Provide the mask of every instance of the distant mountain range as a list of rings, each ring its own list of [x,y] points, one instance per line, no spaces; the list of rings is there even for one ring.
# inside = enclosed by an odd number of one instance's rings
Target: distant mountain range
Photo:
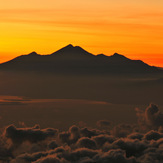
[[[15,58],[7,62],[0,64],[0,70],[29,71],[39,71],[61,73],[84,74],[116,74],[123,73],[129,74],[136,73],[134,74],[153,73],[162,73],[163,71],[162,70],[158,68],[153,66],[149,66],[149,65],[140,60],[132,60],[124,56],[117,53],[113,55],[109,56],[103,55],[105,54],[94,55],[88,52],[82,48],[78,46],[74,46],[70,44],[55,52],[49,55],[40,55],[35,52],[33,52],[27,55],[22,55]]]

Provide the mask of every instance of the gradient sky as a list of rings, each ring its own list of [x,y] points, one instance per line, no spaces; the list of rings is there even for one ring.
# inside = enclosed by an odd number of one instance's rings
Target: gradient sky
[[[103,53],[107,55],[111,55],[116,52],[120,53],[132,59],[140,59],[152,65],[163,66],[163,0],[86,0],[12,0],[0,0],[0,63],[22,54],[26,54],[35,51],[41,54],[49,54],[68,44],[78,45],[92,53],[96,54]]]

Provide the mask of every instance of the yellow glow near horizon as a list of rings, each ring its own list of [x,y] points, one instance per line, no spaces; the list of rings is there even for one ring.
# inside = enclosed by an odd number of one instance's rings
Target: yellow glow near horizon
[[[78,45],[81,46],[93,54],[103,53],[107,55],[111,55],[115,52],[120,53],[132,59],[140,59],[152,65],[163,66],[163,2],[162,0],[139,0],[135,1],[123,0],[116,0],[112,1],[102,0],[48,0],[27,0],[29,1],[21,0],[8,0],[4,1],[0,0],[0,62],[3,62],[22,54],[26,54],[32,51],[36,51],[41,54],[49,54],[68,44]]]

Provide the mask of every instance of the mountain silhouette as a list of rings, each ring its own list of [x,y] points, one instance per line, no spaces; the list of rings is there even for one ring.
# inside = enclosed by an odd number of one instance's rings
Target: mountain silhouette
[[[131,74],[136,73],[136,74],[141,73],[139,74],[148,73],[162,73],[163,71],[154,66],[150,66],[140,60],[132,60],[124,56],[117,53],[114,54],[110,56],[103,55],[105,54],[94,55],[88,52],[79,46],[74,46],[70,44],[66,46],[51,54],[47,55],[42,55],[38,54],[35,52],[29,53],[31,54],[23,55],[19,56],[7,62],[0,64],[0,70],[31,71],[40,71],[60,73],[65,74],[63,73],[82,74],[114,74],[127,73]]]
[[[88,52],[82,48],[78,46],[74,46],[70,44],[65,47],[51,54],[51,56],[60,57],[66,59],[79,59],[77,58],[82,59],[84,57],[90,57],[94,55]]]
[[[40,54],[38,54],[34,51],[29,54],[27,55],[32,56],[38,56]]]

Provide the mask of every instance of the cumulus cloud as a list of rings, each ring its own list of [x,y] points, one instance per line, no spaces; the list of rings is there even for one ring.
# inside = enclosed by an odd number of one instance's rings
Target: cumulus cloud
[[[51,128],[44,129],[40,129],[40,125],[35,125],[34,127],[28,128],[24,126],[24,128],[18,128],[13,125],[11,125],[5,128],[3,133],[0,138],[0,162],[23,163],[47,163],[51,162],[55,163],[69,163],[73,162],[78,163],[123,163],[145,163],[143,162],[151,163],[156,162],[160,163],[163,162],[163,134],[162,130],[163,127],[160,118],[162,115],[157,106],[151,104],[145,111],[137,109],[137,114],[139,121],[139,125],[121,124],[114,126],[107,131],[103,129],[103,127],[96,129],[86,127],[82,128],[75,125],[71,126],[68,130],[59,132],[59,130]],[[98,121],[99,125],[105,121]],[[8,146],[10,141],[12,142],[12,146]],[[142,131],[142,126],[146,128]]]
[[[163,133],[161,133],[157,131],[152,130],[150,131],[145,134],[144,133],[144,138],[147,140],[157,140],[161,138],[163,138]]]
[[[111,150],[110,150],[107,152],[100,154],[98,154],[95,158],[96,161],[97,159],[97,162],[102,163],[109,163],[107,162],[114,163],[126,163],[133,162],[134,160],[134,158],[127,158],[125,153],[126,152],[120,149],[113,149]]]
[[[157,105],[153,104],[150,104],[145,110],[145,111],[142,110],[138,108],[136,110],[137,115],[138,119],[138,122],[142,129],[142,130],[147,129],[157,129],[161,126],[163,126],[163,115],[159,109]]]
[[[69,163],[63,159],[58,159],[60,158],[56,157],[56,155],[50,155],[44,158],[41,158],[36,161],[32,162],[35,163]]]
[[[99,148],[103,146],[106,142],[111,143],[113,143],[116,139],[114,136],[105,134],[106,135],[101,134],[100,135],[92,137],[92,138],[96,143],[96,144]]]
[[[93,129],[88,129],[86,126],[84,129],[83,127],[80,131],[82,137],[87,137],[92,138],[90,137],[98,135],[98,131],[99,133],[100,131]]]
[[[160,111],[158,107],[159,106],[153,105],[155,104],[150,104],[145,111],[145,117],[146,123],[150,126],[156,127],[163,126],[163,115]]]
[[[80,137],[80,130],[77,126],[73,125],[73,126],[69,128],[70,138],[71,143],[75,143]]]
[[[131,133],[131,134],[127,136],[127,138],[132,139],[137,139],[142,140],[143,136],[143,134],[135,132]]]
[[[120,149],[119,148],[123,150],[125,150],[127,157],[136,156],[137,156],[148,147],[148,144],[143,141],[130,139],[126,138],[121,138],[123,139],[119,139],[113,142],[113,143],[109,146],[114,149],[115,148],[116,150],[116,148]]]
[[[112,133],[115,137],[125,137],[131,133],[133,132],[134,126],[133,126],[129,124],[118,124],[120,125],[116,125],[114,128],[113,126]]]
[[[163,161],[162,154],[163,150],[163,140],[162,134],[158,130],[156,131],[152,130],[146,133],[140,133],[134,132],[123,138],[120,138],[110,134],[105,133],[105,134],[101,131],[94,129],[88,129],[93,132],[95,136],[88,137],[84,137],[82,131],[86,129],[81,129],[76,126],[71,126],[68,131],[60,132],[58,135],[58,137],[54,136],[48,141],[44,141],[48,144],[43,146],[45,148],[40,148],[39,152],[26,151],[15,156],[9,155],[8,160],[12,163],[32,163],[30,162],[37,163],[47,163],[51,162],[64,163],[69,163],[73,162],[80,163],[103,163],[107,162],[116,163],[136,163],[141,162],[139,163],[147,162],[152,163],[152,161],[156,161],[160,162]],[[75,140],[77,135],[78,140],[71,142],[75,134]],[[39,142],[34,144],[40,144],[44,142],[40,138]],[[23,135],[19,135],[23,137],[22,141],[25,140]],[[20,130],[29,130],[25,128]],[[74,134],[72,137],[71,138],[71,134]],[[42,130],[46,132],[46,129]],[[32,149],[32,143],[31,146]]]
[[[40,129],[38,125],[37,125],[32,128],[17,128],[13,125],[11,125],[7,127],[6,128],[4,132],[4,137],[5,137],[11,140],[14,145],[19,145],[23,143],[24,141],[28,141],[32,143],[36,143],[37,142],[42,141],[50,137],[54,137],[57,134],[58,130],[56,129],[50,128],[44,129]]]
[[[68,158],[66,159],[72,162],[82,161],[81,162],[85,160],[86,160],[87,157],[87,161],[89,159],[93,159],[93,157],[97,155],[99,152],[99,151],[86,148],[81,148],[77,149],[73,151],[70,152],[66,158]]]
[[[60,142],[64,144],[65,143],[70,144],[69,137],[70,137],[70,133],[68,132],[61,132],[60,134],[59,132],[58,138]]]
[[[54,149],[58,147],[58,145],[55,140],[53,141],[51,141],[48,145],[49,149]]]
[[[96,145],[95,141],[91,139],[86,137],[83,137],[79,139],[77,143],[77,146],[80,148],[85,148],[92,149],[96,149]]]

